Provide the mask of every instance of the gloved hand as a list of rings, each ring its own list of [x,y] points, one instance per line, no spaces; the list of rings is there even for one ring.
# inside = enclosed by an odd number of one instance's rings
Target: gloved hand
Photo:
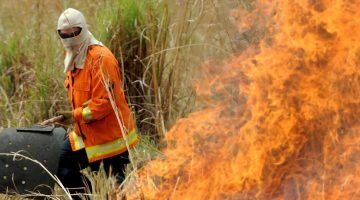
[[[57,115],[40,123],[38,124],[43,125],[45,126],[46,125],[58,123],[64,123],[66,121],[71,121],[72,119],[72,112],[70,111],[59,111],[55,113]]]
[[[56,115],[62,115],[64,117],[64,121],[67,120],[69,120],[73,118],[73,114],[72,111],[58,111],[57,110]]]

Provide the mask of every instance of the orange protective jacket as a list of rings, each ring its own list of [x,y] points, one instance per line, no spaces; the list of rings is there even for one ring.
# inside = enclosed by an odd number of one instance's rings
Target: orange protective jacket
[[[89,162],[92,162],[119,154],[126,151],[128,145],[132,148],[138,141],[137,133],[135,127],[134,122],[123,91],[121,77],[117,61],[108,48],[96,45],[88,46],[87,58],[83,69],[77,69],[73,71],[68,71],[63,85],[68,89],[69,98],[73,109],[74,125],[74,131],[70,132],[69,137],[72,149],[74,151],[85,148]],[[110,99],[114,100],[115,104],[112,105]],[[122,137],[126,134],[126,140]]]

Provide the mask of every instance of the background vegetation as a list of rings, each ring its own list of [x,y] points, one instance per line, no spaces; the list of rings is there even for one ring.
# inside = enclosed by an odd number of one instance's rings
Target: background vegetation
[[[90,30],[97,39],[101,41],[113,51],[119,62],[123,72],[124,86],[129,103],[133,110],[143,141],[139,149],[137,157],[140,163],[146,161],[158,148],[160,139],[165,136],[167,131],[177,119],[200,107],[192,88],[192,81],[198,74],[197,67],[207,60],[219,60],[245,48],[253,40],[254,30],[246,30],[240,33],[233,27],[232,20],[229,14],[232,8],[242,6],[246,9],[252,9],[250,0],[168,0],[148,0],[144,1],[132,0],[106,0],[100,1],[84,0],[78,1],[56,0],[18,0],[14,1],[3,0],[0,6],[0,127],[16,127],[25,126],[40,122],[55,115],[58,110],[70,110],[63,82],[65,75],[63,71],[63,62],[64,50],[56,34],[56,25],[58,16],[66,8],[71,7],[81,10],[87,18]]]
[[[193,0],[173,1],[147,0],[149,1],[119,0],[93,1],[87,0],[78,1],[24,0],[17,0],[16,3],[9,1],[4,1],[0,6],[0,34],[2,39],[0,45],[0,124],[4,127],[13,127],[30,125],[55,115],[56,111],[69,108],[64,89],[62,85],[64,77],[62,64],[64,51],[55,31],[58,16],[66,7],[73,7],[82,11],[87,18],[90,29],[96,37],[113,50],[124,72],[125,86],[129,101],[136,113],[139,128],[152,135],[163,135],[178,117],[186,115],[194,108],[194,98],[191,88],[191,81],[196,75],[196,67],[206,59],[227,56],[234,49],[232,28],[227,16],[230,8],[242,1],[229,0],[221,2],[213,1],[197,1]]]

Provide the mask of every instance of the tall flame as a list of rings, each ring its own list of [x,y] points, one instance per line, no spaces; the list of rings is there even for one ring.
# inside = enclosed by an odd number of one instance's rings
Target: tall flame
[[[203,110],[193,113],[186,118],[179,120],[168,134],[166,139],[168,146],[164,151],[165,158],[148,163],[141,172],[140,187],[145,199],[324,199],[360,199],[360,129],[360,4],[358,0],[259,0],[256,11],[247,12],[239,8],[233,14],[239,17],[239,30],[247,26],[242,18],[253,19],[266,30],[268,35],[257,47],[250,48],[245,52],[224,64],[207,63],[202,68],[202,76],[196,85],[197,93],[203,104]]]

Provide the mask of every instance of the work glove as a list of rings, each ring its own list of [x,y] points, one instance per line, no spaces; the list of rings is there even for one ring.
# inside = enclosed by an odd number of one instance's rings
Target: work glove
[[[57,110],[56,115],[62,115],[64,117],[64,121],[71,120],[72,120],[73,116],[73,115],[72,111],[58,111]]]
[[[59,111],[55,113],[57,115],[40,123],[39,124],[44,126],[52,124],[59,123],[63,124],[64,122],[71,123],[72,119],[72,112],[70,111]]]

